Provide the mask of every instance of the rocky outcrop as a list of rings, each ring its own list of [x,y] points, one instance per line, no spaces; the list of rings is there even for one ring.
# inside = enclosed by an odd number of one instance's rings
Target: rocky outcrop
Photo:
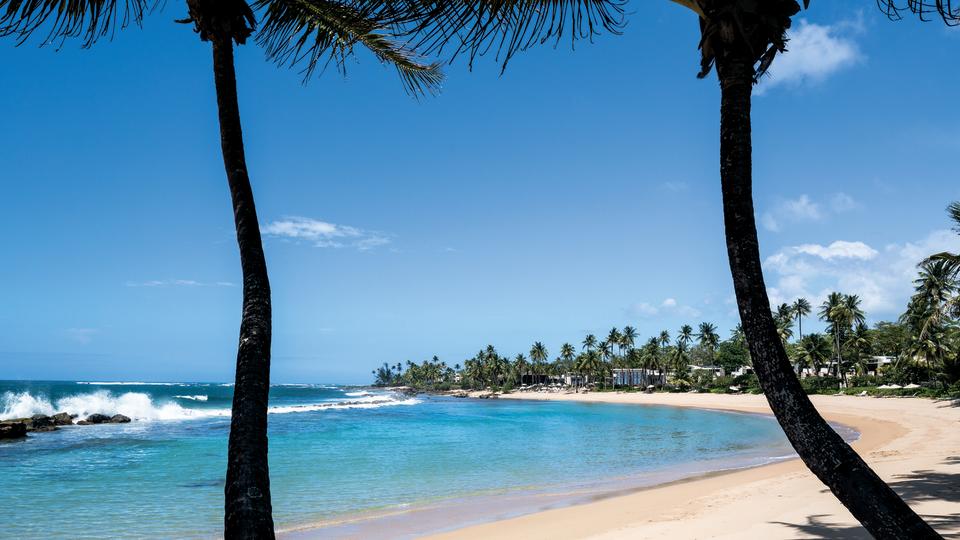
[[[59,430],[61,426],[72,426],[77,416],[63,412],[50,416],[39,414],[26,418],[11,419],[0,421],[0,440],[24,437],[28,432],[46,432]],[[78,421],[75,425],[90,425],[108,423],[118,424],[131,422],[131,418],[121,414],[110,416],[102,414],[92,414],[84,420]]]
[[[58,426],[73,425],[74,421],[73,420],[77,415],[71,415],[65,412],[64,412],[53,415],[50,418],[54,425]]]
[[[18,439],[26,437],[27,431],[25,423],[15,422],[11,422],[9,423],[0,423],[0,440],[9,440]]]

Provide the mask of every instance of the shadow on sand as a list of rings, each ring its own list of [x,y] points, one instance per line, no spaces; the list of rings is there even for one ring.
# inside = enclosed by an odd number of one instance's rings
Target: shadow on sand
[[[909,474],[896,476],[890,485],[907,503],[914,503],[933,500],[942,500],[955,503],[960,501],[960,473],[947,473],[925,470],[919,470]],[[798,533],[797,538],[844,540],[871,540],[872,536],[861,527],[836,524],[826,520],[831,517],[824,515],[807,516],[807,523],[800,524],[794,523],[774,522],[794,529]],[[934,527],[944,538],[960,540],[960,513],[945,515],[923,515],[924,519]],[[949,465],[960,465],[960,456],[948,457],[945,463]]]

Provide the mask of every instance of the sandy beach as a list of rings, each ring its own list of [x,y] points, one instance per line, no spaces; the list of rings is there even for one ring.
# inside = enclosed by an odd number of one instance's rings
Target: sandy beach
[[[559,539],[682,538],[771,539],[804,538],[872,538],[798,459],[756,468],[708,475],[583,504],[465,528],[430,537],[437,539]],[[828,420],[850,426],[862,434],[853,446],[881,476],[946,538],[960,538],[960,407],[924,399],[839,396],[813,396],[816,407]],[[579,394],[517,393],[500,399],[555,400],[661,405],[762,413],[770,412],[763,395],[599,393]]]

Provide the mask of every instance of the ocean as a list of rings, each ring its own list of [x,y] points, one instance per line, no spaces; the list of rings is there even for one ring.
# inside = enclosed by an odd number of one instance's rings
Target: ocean
[[[327,527],[292,535],[309,537],[376,536],[364,523],[397,518],[398,511],[434,510],[431,518],[392,524],[390,537],[406,537],[576,502],[586,497],[643,486],[719,469],[752,466],[794,455],[775,420],[764,416],[668,407],[470,399],[423,395],[413,397],[380,389],[318,384],[290,384],[271,387],[269,424],[271,485],[277,530],[296,531],[322,524]],[[94,413],[127,415],[132,423],[66,427],[56,432],[32,434],[26,441],[0,443],[0,505],[8,516],[0,536],[14,538],[211,538],[221,531],[223,485],[232,388],[231,384],[88,381],[74,382],[0,381],[0,419],[67,412],[83,417]]]

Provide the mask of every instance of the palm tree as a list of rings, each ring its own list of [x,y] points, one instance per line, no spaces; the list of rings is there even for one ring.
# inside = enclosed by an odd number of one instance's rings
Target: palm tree
[[[799,339],[803,339],[802,328],[802,318],[810,314],[812,308],[809,302],[804,297],[800,297],[793,303],[792,308],[797,320]]]
[[[566,371],[571,369],[576,355],[576,351],[573,345],[569,343],[565,343],[561,345],[559,358],[563,363],[563,370]],[[558,375],[563,375],[563,372]]]
[[[670,342],[670,333],[666,330],[662,330],[657,337],[658,342],[660,347],[664,348],[668,346]]]
[[[780,336],[785,345],[792,336],[793,319],[794,315],[792,306],[782,302],[777,308],[773,316]]]
[[[709,361],[710,366],[714,364],[716,350],[719,345],[720,338],[716,330],[716,326],[711,323],[705,322],[701,322],[698,328],[698,332],[696,335],[700,348],[708,353]]]
[[[677,339],[677,347],[681,346],[685,348],[690,344],[694,336],[693,332],[693,328],[689,325],[684,325],[680,328]]]
[[[830,357],[831,351],[831,346],[828,340],[822,335],[817,333],[813,333],[800,340],[798,359],[798,375],[801,373],[804,366],[812,366],[817,374],[820,369]]]
[[[928,16],[933,13],[937,13],[948,26],[957,26],[960,22],[960,7],[953,7],[951,0],[906,0],[903,4],[898,0],[878,0],[878,4],[883,11],[893,20],[901,20],[903,11],[909,11],[919,16],[920,20],[927,21]]]
[[[786,50],[786,32],[801,7],[796,0],[672,0],[696,12],[701,32],[701,78],[706,77],[715,64],[721,91],[720,116],[720,174],[727,250],[738,308],[756,373],[772,410],[788,438],[807,466],[876,538],[938,538],[936,532],[905,504],[902,499],[879,478],[853,449],[824,421],[808,398],[795,375],[773,319],[763,276],[752,195],[751,99],[753,86],[768,69],[778,53]],[[805,8],[810,0],[803,0]]]
[[[612,348],[615,347],[618,349],[618,353],[622,354],[622,348],[621,344],[622,336],[618,328],[614,327],[609,331],[606,342],[611,348],[611,355],[612,353]]]
[[[590,352],[597,344],[597,340],[596,336],[592,334],[588,334],[582,342],[582,347],[585,351]]]
[[[267,49],[267,56],[280,65],[302,65],[308,77],[317,66],[330,62],[339,67],[352,55],[356,44],[367,48],[383,62],[395,66],[409,92],[416,94],[434,90],[442,79],[437,64],[421,64],[413,52],[390,38],[394,26],[416,15],[399,2],[371,3],[319,0],[238,0],[187,0],[188,19],[180,22],[191,23],[202,41],[211,43],[223,159],[232,200],[243,279],[242,316],[237,357],[225,490],[224,535],[228,538],[270,538],[274,537],[267,456],[267,408],[270,376],[271,318],[271,294],[256,208],[245,159],[234,65],[234,44],[242,45],[254,33],[258,12],[263,20],[256,40]],[[86,46],[110,32],[114,23],[138,22],[153,3],[146,0],[127,0],[120,19],[117,0],[74,1],[66,0],[0,0],[0,35],[17,35],[22,44],[34,31],[50,27],[45,42],[81,36]]]
[[[628,351],[634,347],[635,342],[638,335],[636,329],[631,326],[625,326],[621,334],[621,344],[624,349]]]
[[[538,341],[534,343],[529,352],[530,357],[534,365],[534,372],[539,377],[543,372],[543,365],[549,356],[546,348],[542,342]]]
[[[521,353],[516,355],[514,362],[514,365],[518,375],[518,384],[523,385],[523,380],[522,378],[525,370],[527,369],[528,365],[525,355]]]
[[[844,317],[843,313],[844,295],[838,292],[831,292],[826,299],[821,305],[819,315],[821,319],[830,324],[830,332],[833,337],[833,346],[837,370],[836,376],[840,377],[841,351],[841,327]]]

